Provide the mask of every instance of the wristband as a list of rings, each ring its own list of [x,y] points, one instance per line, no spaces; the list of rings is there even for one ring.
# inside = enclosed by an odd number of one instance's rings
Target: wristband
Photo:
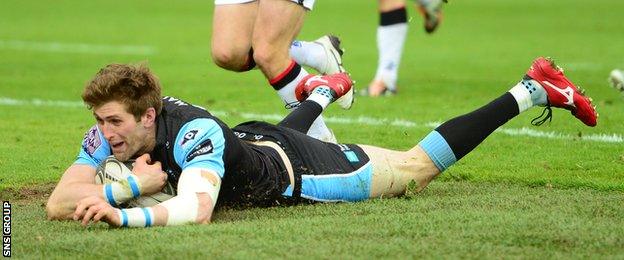
[[[138,177],[134,174],[130,174],[126,179],[124,179],[104,185],[103,188],[104,197],[108,203],[115,207],[122,203],[126,202],[130,199],[139,197],[141,194],[141,189],[138,181]]]

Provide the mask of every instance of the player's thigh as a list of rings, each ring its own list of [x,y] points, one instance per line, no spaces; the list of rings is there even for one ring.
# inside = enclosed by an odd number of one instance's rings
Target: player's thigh
[[[379,4],[378,8],[380,12],[385,12],[397,9],[405,6],[406,4],[406,0],[379,0]]]
[[[213,19],[212,42],[212,50],[213,56],[217,61],[226,62],[233,60],[244,63],[247,59],[251,46],[252,34],[258,8],[258,1],[253,1],[244,3],[226,4],[220,4],[216,0]]]
[[[425,152],[417,146],[407,152],[391,150],[373,146],[363,145],[359,145],[368,156],[373,167],[373,174],[371,180],[371,197],[390,196],[395,196],[404,194],[408,184],[413,180],[418,187],[418,190],[422,190],[427,186],[429,182],[439,174],[438,170]]]
[[[299,32],[303,23],[306,11],[304,7],[289,0],[259,0],[258,12],[252,35],[252,43],[254,50],[254,57],[259,65],[265,61],[271,61],[272,59],[289,58],[288,52],[290,45]]]

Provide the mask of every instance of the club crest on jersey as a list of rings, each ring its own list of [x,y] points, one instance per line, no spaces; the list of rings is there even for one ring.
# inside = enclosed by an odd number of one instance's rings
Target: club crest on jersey
[[[210,139],[207,139],[193,149],[189,154],[186,159],[186,162],[189,162],[198,156],[207,154],[212,153],[213,149],[213,147],[212,143]]]
[[[195,139],[196,136],[199,130],[195,129],[189,131],[184,135],[183,139],[180,144],[182,146],[184,146],[187,142],[192,140]]]
[[[85,134],[83,142],[83,148],[88,154],[93,155],[98,148],[100,147],[101,143],[102,143],[96,126],[94,126]]]

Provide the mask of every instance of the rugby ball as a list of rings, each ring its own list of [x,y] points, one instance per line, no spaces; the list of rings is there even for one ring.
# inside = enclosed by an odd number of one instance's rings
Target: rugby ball
[[[95,184],[108,184],[128,177],[132,172],[132,168],[134,164],[134,160],[131,160],[124,162],[119,161],[112,156],[108,156],[96,169]],[[132,199],[120,205],[122,208],[141,207],[150,207],[176,196],[176,191],[168,181],[162,191],[151,195],[147,195]]]

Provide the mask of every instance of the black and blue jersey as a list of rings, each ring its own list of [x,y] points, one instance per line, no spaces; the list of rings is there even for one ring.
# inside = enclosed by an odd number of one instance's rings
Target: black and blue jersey
[[[270,148],[251,145],[239,139],[227,125],[204,109],[171,97],[163,97],[163,110],[157,117],[156,144],[154,150],[150,154],[152,160],[161,162],[162,168],[168,175],[168,180],[175,188],[182,171],[188,167],[197,167],[213,170],[222,178],[222,182],[218,200],[219,204],[227,203],[254,202],[280,196],[289,184],[289,179],[285,166],[276,151]],[[96,124],[85,135],[79,155],[75,163],[91,165],[95,168],[112,153],[110,146]]]
[[[214,170],[222,179],[217,205],[241,204],[246,205],[272,205],[276,202],[288,202],[297,201],[301,198],[316,201],[357,201],[369,198],[372,175],[372,166],[368,157],[359,146],[350,144],[335,144],[319,141],[293,129],[267,123],[254,121],[241,124],[231,129],[224,123],[204,109],[171,97],[163,97],[163,111],[157,116],[156,145],[150,155],[153,161],[161,162],[162,168],[168,175],[168,180],[175,188],[182,171],[189,166]],[[111,147],[96,124],[85,135],[79,155],[75,163],[86,164],[96,167],[111,154]],[[291,185],[287,169],[279,153],[270,147],[254,145],[255,141],[270,141],[276,143],[283,149],[293,168],[295,184]]]

